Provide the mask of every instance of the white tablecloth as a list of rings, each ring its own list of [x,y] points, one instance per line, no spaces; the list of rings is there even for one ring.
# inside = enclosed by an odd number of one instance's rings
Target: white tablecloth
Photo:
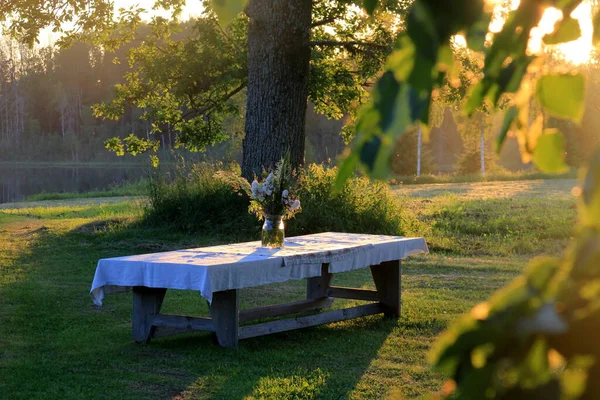
[[[429,252],[424,238],[408,238],[391,236],[326,232],[318,234],[286,238],[284,249],[269,249],[260,247],[260,242],[252,242],[158,253],[102,259],[98,263],[90,292],[95,305],[101,305],[105,294],[130,291],[133,286],[190,290],[198,290],[210,304],[214,292],[232,289],[238,289],[317,276],[321,275],[321,264],[329,263],[329,273],[338,273],[379,264],[386,261],[403,259],[410,255]]]

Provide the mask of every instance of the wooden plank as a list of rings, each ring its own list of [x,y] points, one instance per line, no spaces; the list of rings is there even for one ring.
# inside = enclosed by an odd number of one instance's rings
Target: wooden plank
[[[327,295],[326,293],[332,279],[332,274],[328,273],[329,263],[323,263],[321,269],[321,276],[307,278],[307,299],[310,300],[326,297]]]
[[[360,300],[371,301],[378,301],[380,300],[378,292],[376,290],[372,290],[353,288],[332,286],[327,290],[327,295],[334,298],[339,298]]]
[[[153,324],[155,328],[152,338],[156,338],[191,332],[194,331],[210,331],[214,333],[215,329],[211,318],[200,318],[184,316],[160,314],[155,317]]]
[[[133,302],[132,325],[132,336],[134,341],[138,343],[148,343],[151,339],[155,330],[153,323],[154,318],[159,312],[167,289],[161,288],[150,288],[141,286],[133,287]]]
[[[274,317],[297,313],[321,309],[329,307],[332,303],[333,299],[326,297],[316,299],[314,300],[303,300],[284,304],[272,305],[239,311],[239,322],[241,323],[258,319]]]
[[[213,300],[210,309],[211,314],[217,340],[220,346],[227,348],[236,348],[238,344],[239,314],[239,302],[237,290],[232,290],[222,291],[213,293]]]
[[[309,316],[286,319],[241,327],[239,331],[239,339],[244,339],[292,330],[326,324],[376,314],[383,312],[380,303],[375,303],[349,308],[331,311]]]
[[[375,284],[379,293],[381,303],[386,316],[395,317],[400,317],[401,313],[401,261],[399,260],[382,263],[378,265],[370,267]]]
[[[194,330],[215,331],[212,319],[208,318],[203,318],[175,315],[159,314],[154,317],[153,325],[157,327],[174,328],[189,331]]]

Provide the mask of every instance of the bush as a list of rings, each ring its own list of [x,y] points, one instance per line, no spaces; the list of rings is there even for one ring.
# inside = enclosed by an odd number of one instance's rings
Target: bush
[[[174,180],[168,184],[161,176],[151,179],[149,195],[150,202],[145,212],[144,218],[146,223],[165,226],[169,228],[186,232],[229,237],[236,240],[245,240],[258,237],[260,227],[254,216],[248,213],[249,198],[245,190],[227,178],[232,175],[216,173],[217,169],[224,166],[205,163],[200,163],[187,168],[179,166],[176,171]],[[226,172],[231,172],[232,168],[228,168]]]
[[[390,163],[390,167],[393,174],[400,176],[413,176],[417,174],[418,142],[418,131],[414,130],[408,132],[403,135],[396,141]],[[434,161],[430,148],[427,144],[422,144],[421,151],[421,174],[428,174],[434,171],[436,167]]]
[[[479,147],[474,148],[468,148],[460,157],[455,167],[456,174],[461,175],[467,175],[480,173],[481,169],[481,158],[480,160],[481,153]],[[498,172],[501,168],[497,163],[494,151],[486,151],[484,155],[485,168],[486,174]]]
[[[166,183],[164,179],[152,178],[150,186],[150,203],[145,212],[145,222],[187,232],[223,236],[229,241],[259,240],[261,224],[248,210],[250,199],[242,186],[249,184],[241,179],[236,168],[230,168],[223,172],[215,173],[216,169],[223,166],[202,163],[187,169],[179,168],[173,183]],[[302,212],[286,223],[286,235],[291,236],[329,231],[402,235],[404,231],[404,217],[399,203],[385,183],[373,182],[363,177],[351,178],[338,193],[333,189],[337,170],[313,164],[301,173],[301,188],[298,193],[302,206]]]
[[[330,231],[361,233],[372,233],[396,235],[402,235],[404,231],[404,216],[399,202],[393,195],[388,185],[381,182],[373,182],[364,177],[356,177],[349,180],[340,191],[334,191],[334,184],[337,173],[337,168],[326,168],[321,165],[312,164],[303,173],[300,189],[298,194],[302,204],[302,211],[295,219],[288,222],[286,229],[290,236],[297,235]]]

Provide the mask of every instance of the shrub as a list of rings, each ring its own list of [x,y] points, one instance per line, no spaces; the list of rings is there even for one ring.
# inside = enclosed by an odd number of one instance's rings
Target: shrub
[[[408,132],[403,135],[396,141],[390,163],[390,167],[393,174],[400,176],[414,176],[417,172],[417,163],[418,153],[417,149],[418,143],[418,131],[414,130]],[[421,174],[428,174],[434,171],[436,167],[434,161],[430,148],[427,144],[422,144],[421,151]]]
[[[145,222],[187,232],[223,236],[228,240],[259,240],[261,224],[248,210],[250,200],[245,188],[248,184],[239,177],[239,171],[231,168],[215,173],[216,169],[223,166],[202,163],[186,169],[179,167],[174,180],[167,184],[164,179],[153,178],[150,185],[150,202],[145,212]],[[338,170],[312,164],[301,173],[301,188],[298,193],[302,204],[302,212],[286,224],[286,235],[290,236],[330,231],[400,235],[404,232],[404,216],[398,200],[393,196],[387,184],[360,177],[350,179],[340,191],[336,192],[333,185]]]
[[[296,235],[331,231],[361,233],[374,233],[396,235],[402,235],[404,231],[404,216],[399,202],[393,195],[388,185],[380,182],[373,182],[364,177],[356,177],[349,180],[340,191],[334,191],[334,184],[337,173],[337,168],[326,168],[321,165],[312,164],[304,171],[298,195],[302,203],[302,211],[295,219],[288,222],[286,230],[291,235]]]
[[[460,157],[455,167],[455,170],[458,175],[467,175],[480,173],[481,169],[481,161],[480,157],[481,153],[479,147],[468,148]],[[484,155],[485,169],[486,173],[493,173],[498,172],[501,168],[497,163],[495,153],[492,151],[486,151]]]
[[[237,240],[250,239],[258,235],[260,228],[257,223],[254,216],[248,213],[249,198],[246,191],[242,189],[241,182],[247,183],[239,178],[236,183],[230,179],[233,174],[215,173],[224,166],[205,163],[199,163],[189,167],[178,166],[173,182],[167,183],[161,176],[151,179],[149,195],[150,202],[146,209],[144,218],[146,223],[166,226],[172,229],[179,230],[186,232],[220,236],[225,235]],[[232,168],[227,168],[225,172],[231,172]]]

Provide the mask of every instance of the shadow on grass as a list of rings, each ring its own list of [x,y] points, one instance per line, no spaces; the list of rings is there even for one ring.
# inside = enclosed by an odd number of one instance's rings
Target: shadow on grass
[[[145,347],[131,343],[131,294],[107,296],[103,308],[94,307],[88,295],[97,260],[101,258],[214,244],[216,240],[205,237],[188,237],[115,220],[84,225],[74,220],[28,220],[20,228],[4,233],[13,258],[4,264],[7,272],[15,272],[14,279],[0,280],[0,392],[8,398],[59,398],[63,399],[100,398],[136,399],[193,398],[235,399],[248,397],[265,398],[346,398],[349,392],[355,390],[392,332],[398,329],[398,321],[378,316],[241,341],[238,351],[222,349],[213,344],[209,334],[197,333],[158,339]],[[166,313],[201,314],[208,310],[197,292],[171,291],[165,301]],[[249,303],[276,303],[302,292],[304,282],[290,283],[289,290],[249,290],[241,294]],[[364,389],[365,397],[380,398],[389,388],[379,383],[377,387]]]

